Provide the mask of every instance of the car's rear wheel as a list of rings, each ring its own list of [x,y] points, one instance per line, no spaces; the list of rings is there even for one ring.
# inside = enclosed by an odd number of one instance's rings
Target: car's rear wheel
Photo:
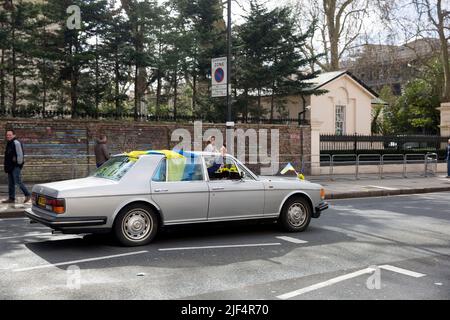
[[[312,209],[308,201],[303,197],[296,196],[287,200],[283,207],[279,217],[278,222],[282,228],[286,231],[291,232],[297,232],[304,231],[308,226],[310,222],[312,214]]]
[[[127,206],[120,211],[116,218],[114,226],[114,233],[118,241],[125,246],[138,246],[150,243],[156,235],[158,228],[158,218],[154,211],[147,206],[140,204],[132,204]]]

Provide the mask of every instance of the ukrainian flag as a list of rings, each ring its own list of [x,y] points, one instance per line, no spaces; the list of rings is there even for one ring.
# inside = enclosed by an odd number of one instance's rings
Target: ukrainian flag
[[[294,168],[290,162],[285,166],[286,167],[282,169],[280,173],[284,175],[285,174],[289,171],[293,171],[296,172],[295,168]]]

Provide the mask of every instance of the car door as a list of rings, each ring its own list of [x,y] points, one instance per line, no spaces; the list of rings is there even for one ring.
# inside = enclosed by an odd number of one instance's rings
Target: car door
[[[153,200],[161,209],[164,219],[164,224],[175,224],[185,222],[207,221],[209,194],[209,190],[202,164],[201,157],[193,159],[185,159],[186,164],[179,163],[181,166],[173,166],[173,161],[184,161],[182,160],[164,158],[160,163],[153,176],[151,183],[151,195]],[[170,171],[178,171],[178,173]]]
[[[225,167],[229,169],[235,168],[238,172],[235,176],[219,175],[209,175],[208,183],[210,195],[209,196],[209,205],[208,220],[230,220],[253,217],[262,217],[264,209],[264,187],[263,182],[256,179],[251,175],[247,174],[242,178],[239,177],[241,171],[236,161],[230,157],[225,157],[224,160]]]

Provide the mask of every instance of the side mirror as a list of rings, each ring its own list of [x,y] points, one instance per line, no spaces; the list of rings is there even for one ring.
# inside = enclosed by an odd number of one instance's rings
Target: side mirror
[[[240,178],[243,179],[244,179],[246,175],[245,172],[241,171],[240,174]]]

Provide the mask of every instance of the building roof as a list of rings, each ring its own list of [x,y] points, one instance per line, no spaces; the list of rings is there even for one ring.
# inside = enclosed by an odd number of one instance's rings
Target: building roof
[[[373,99],[372,98],[371,104],[374,105],[387,105],[389,104],[380,98],[378,97]]]
[[[350,77],[355,81],[367,91],[376,98],[378,98],[378,94],[372,89],[359,79],[350,72],[347,70],[339,70],[337,71],[327,72],[319,74],[317,77],[307,82],[311,83],[311,87],[308,87],[307,90],[314,90],[319,89],[325,85],[338,78],[344,75],[348,75]]]

